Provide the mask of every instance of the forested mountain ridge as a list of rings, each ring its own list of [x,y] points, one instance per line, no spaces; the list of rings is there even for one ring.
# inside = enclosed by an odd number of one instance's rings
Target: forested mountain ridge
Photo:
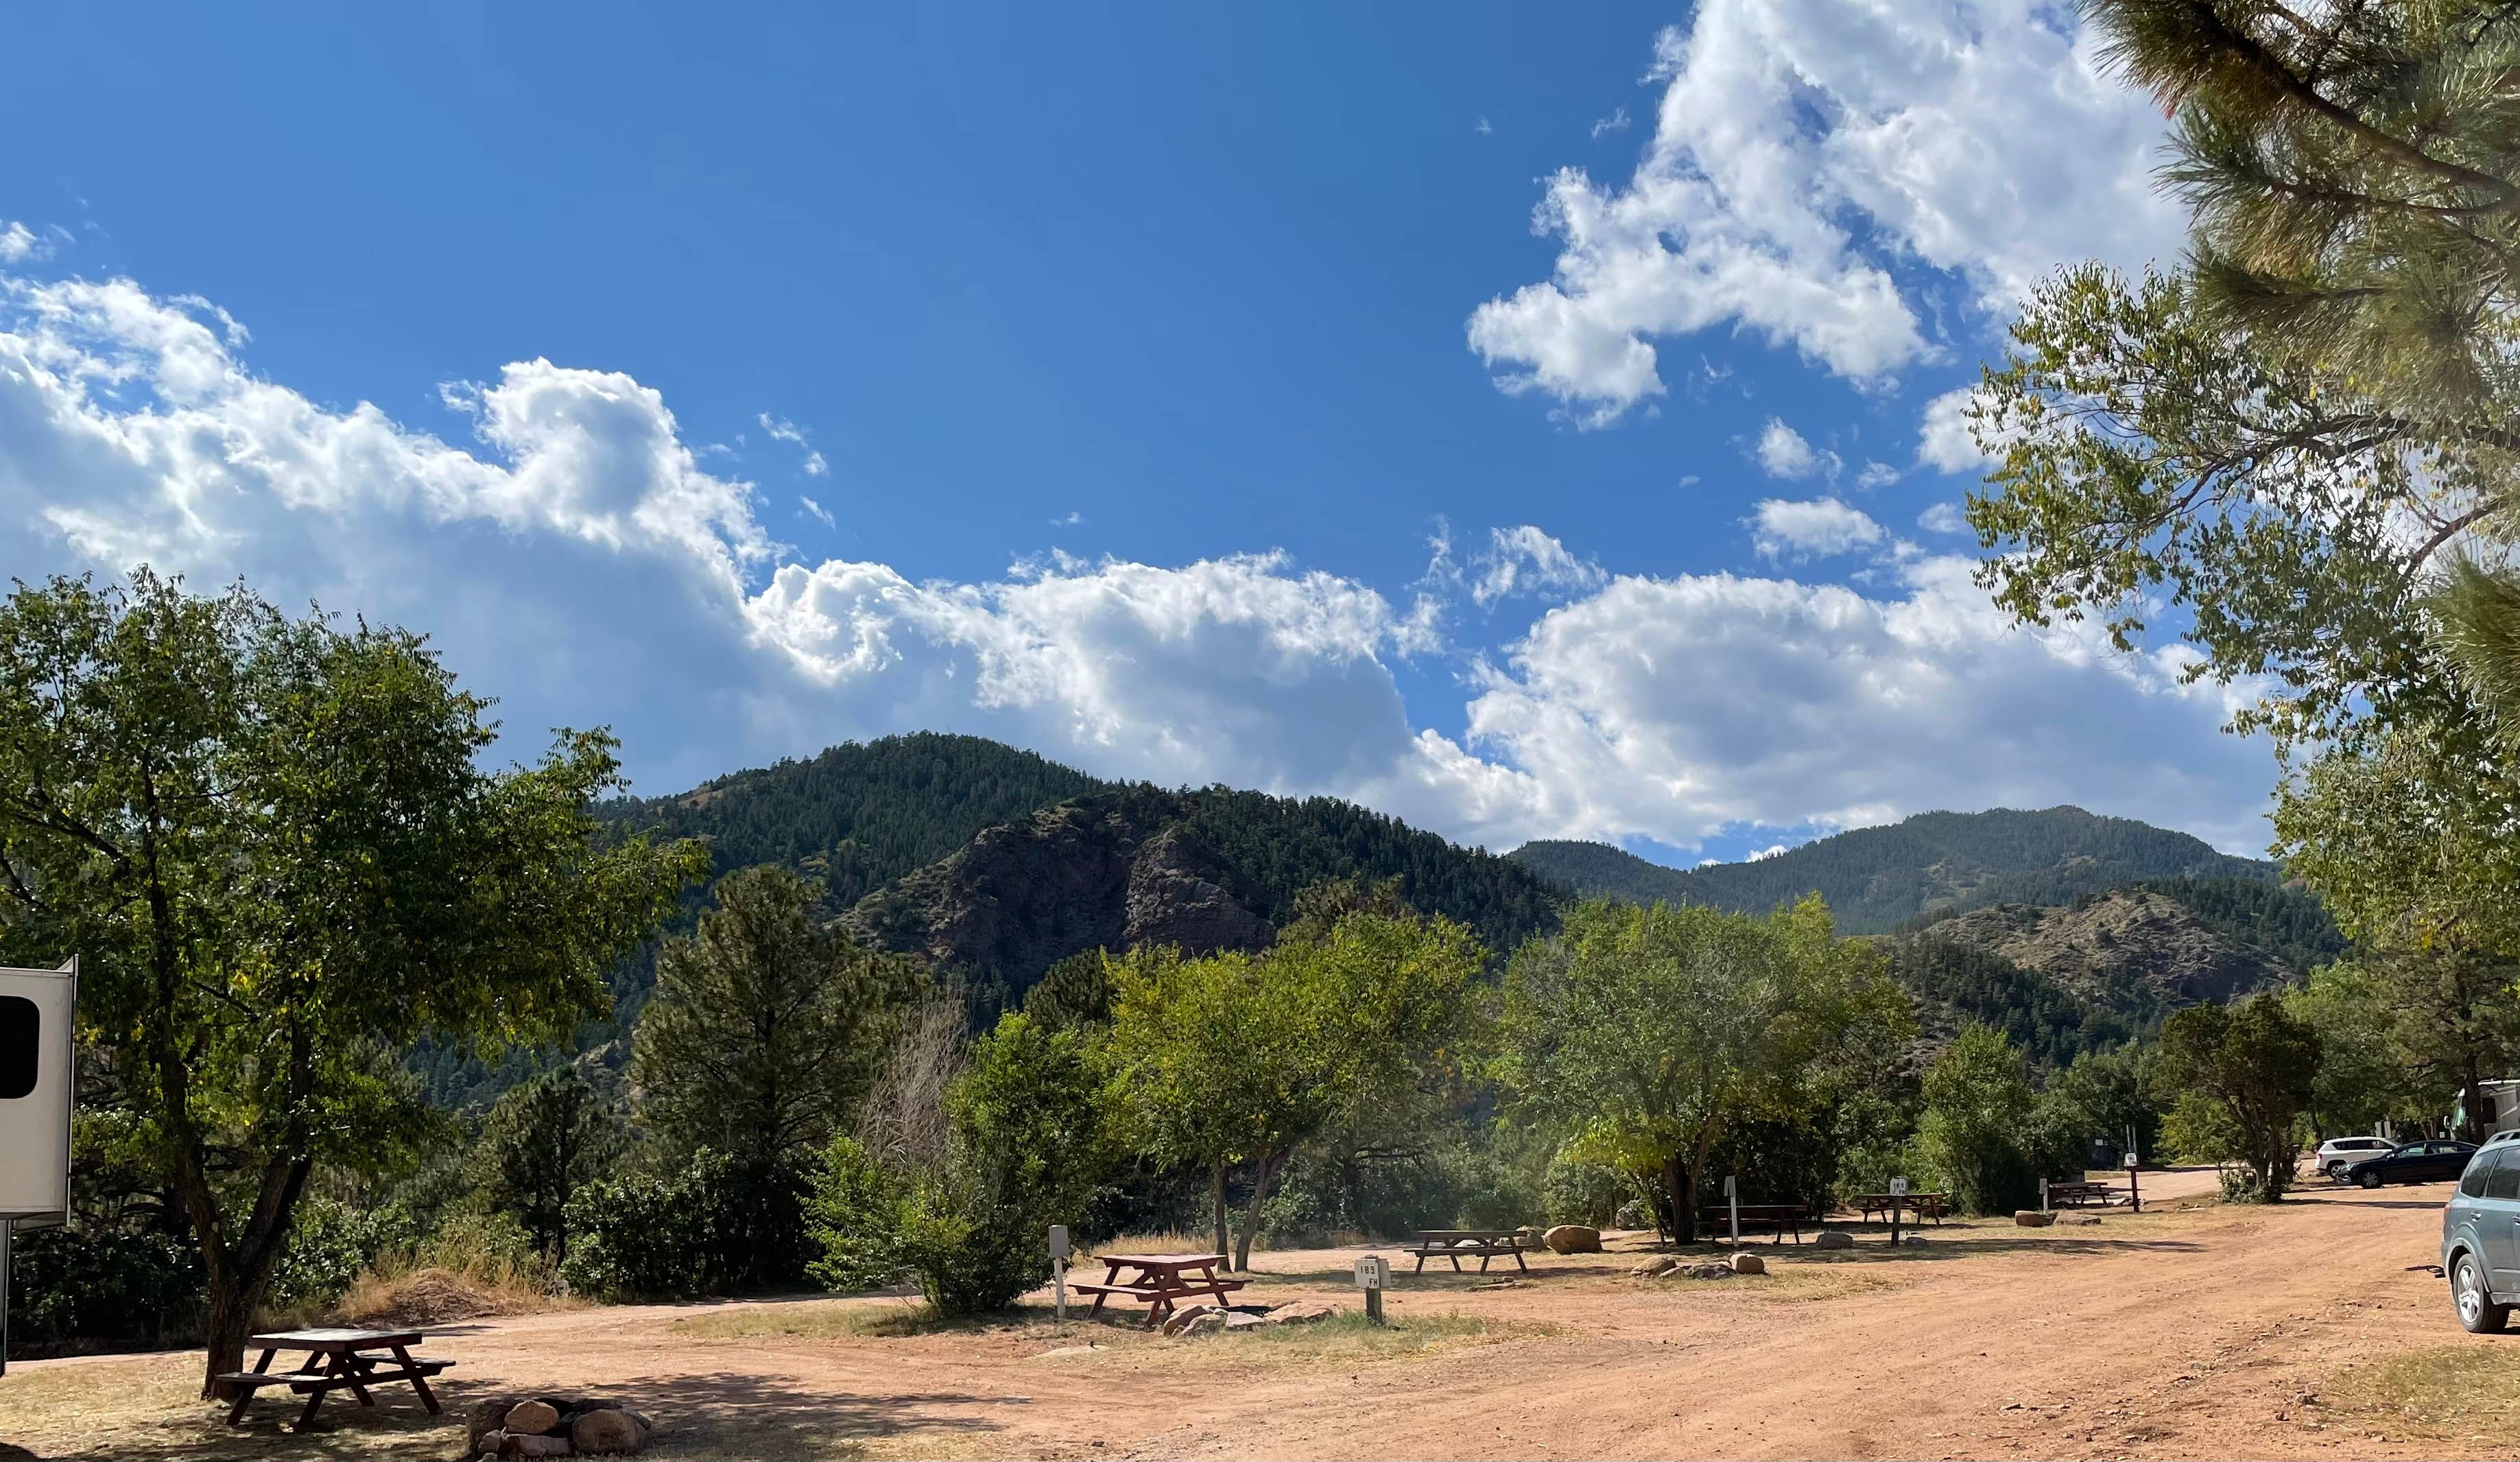
[[[1498,953],[1556,925],[1557,894],[1522,866],[1332,798],[1289,799],[1224,788],[1175,792],[1140,785],[1075,799],[982,832],[963,848],[868,895],[845,917],[860,937],[882,948],[920,954],[936,966],[1013,995],[1069,953],[1147,942],[1175,943],[1191,952],[1265,947],[1301,890],[1331,879],[1399,880],[1401,895],[1416,908],[1462,922]]]
[[[1757,914],[1816,891],[1828,902],[1843,934],[1883,934],[1922,915],[2012,902],[2050,906],[2138,882],[2170,879],[2276,881],[2274,864],[2221,853],[2197,838],[2128,819],[2097,816],[2075,806],[2038,810],[1996,809],[1977,813],[1928,812],[1886,826],[1854,830],[1822,838],[1765,859],[1682,870],[1659,865],[1603,844],[1537,841],[1508,854],[1545,879],[1585,895],[1705,904]]]
[[[699,837],[709,844],[717,875],[759,863],[779,863],[824,882],[832,904],[845,909],[884,883],[950,854],[985,828],[1024,817],[1040,807],[1109,789],[1113,785],[1026,752],[979,737],[923,732],[836,745],[810,758],[788,760],[713,779],[688,792],[655,798],[626,798],[600,802],[594,811],[607,825],[623,831],[646,830],[660,838]]]

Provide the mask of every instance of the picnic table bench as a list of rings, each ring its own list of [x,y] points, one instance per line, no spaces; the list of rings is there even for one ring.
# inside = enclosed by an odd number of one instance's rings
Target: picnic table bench
[[[1223,1254],[1182,1254],[1174,1255],[1102,1255],[1094,1256],[1107,1265],[1102,1282],[1073,1284],[1072,1290],[1096,1297],[1088,1317],[1099,1315],[1107,1300],[1115,1296],[1148,1302],[1148,1327],[1157,1327],[1182,1298],[1205,1295],[1223,1306],[1228,1292],[1242,1288],[1247,1281],[1218,1278],[1213,1270],[1227,1259]]]
[[[2049,1181],[2047,1191],[2051,1205],[2067,1207],[2098,1206],[2103,1207],[2131,1202],[2129,1189],[2104,1182],[2086,1180]]]
[[[1904,1209],[1915,1214],[1919,1220],[1931,1218],[1937,1227],[1949,1210],[1949,1194],[1934,1192],[1900,1195],[1884,1194],[1858,1194],[1850,1201],[1868,1222],[1878,1212],[1888,1219],[1893,1219],[1899,1210]]]
[[[376,1405],[369,1387],[404,1383],[411,1385],[430,1415],[441,1409],[426,1379],[453,1366],[452,1360],[415,1358],[409,1351],[425,1340],[421,1332],[321,1329],[255,1335],[247,1344],[262,1352],[253,1370],[224,1373],[216,1379],[238,1389],[226,1422],[239,1426],[260,1387],[285,1385],[307,1400],[292,1430],[303,1432],[312,1424],[325,1396],[335,1391],[349,1390],[363,1405]],[[305,1350],[308,1357],[293,1370],[275,1372],[270,1367],[282,1349]]]
[[[1461,1271],[1461,1258],[1475,1255],[1479,1259],[1479,1272],[1486,1273],[1492,1257],[1511,1256],[1520,1272],[1528,1272],[1516,1232],[1511,1230],[1480,1230],[1443,1229],[1417,1231],[1408,1253],[1417,1256],[1417,1266],[1413,1273],[1421,1273],[1427,1257],[1448,1258],[1456,1272]]]
[[[1807,1204],[1758,1204],[1742,1203],[1737,1205],[1738,1222],[1743,1230],[1764,1226],[1774,1232],[1772,1243],[1778,1243],[1789,1230],[1800,1244],[1803,1225],[1816,1219],[1814,1210]],[[1729,1225],[1736,1206],[1727,1205],[1714,1209],[1710,1215],[1712,1226],[1721,1231]]]

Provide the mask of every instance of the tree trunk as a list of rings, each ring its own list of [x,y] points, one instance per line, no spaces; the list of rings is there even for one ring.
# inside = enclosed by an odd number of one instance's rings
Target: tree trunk
[[[1212,1164],[1212,1186],[1214,1240],[1213,1252],[1226,1256],[1226,1267],[1233,1268],[1225,1164],[1221,1158]]]
[[[1245,1225],[1237,1240],[1234,1266],[1240,1270],[1248,1270],[1250,1249],[1259,1221],[1273,1167],[1272,1156],[1264,1150],[1257,1163],[1253,1188],[1248,1201]]]
[[[1674,1243],[1687,1244],[1694,1241],[1696,1234],[1694,1188],[1691,1176],[1679,1154],[1675,1152],[1666,1158],[1664,1179],[1669,1194]]]
[[[204,1323],[205,1362],[202,1393],[203,1398],[231,1400],[230,1391],[216,1380],[222,1374],[243,1370],[246,1343],[252,1330],[253,1296],[241,1287],[224,1267],[210,1278]]]

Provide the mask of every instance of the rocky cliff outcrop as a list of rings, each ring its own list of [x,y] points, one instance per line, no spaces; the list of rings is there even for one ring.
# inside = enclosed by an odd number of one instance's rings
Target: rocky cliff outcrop
[[[2271,956],[2215,931],[2180,902],[2157,892],[2126,889],[2069,907],[2002,904],[1955,916],[1930,926],[1933,936],[1972,943],[2045,975],[2083,997],[2118,1010],[2170,1009],[2204,1001],[2225,1002],[2262,988],[2280,986],[2298,975]]]
[[[1119,949],[1147,942],[1175,944],[1192,953],[1265,947],[1275,933],[1236,891],[1234,876],[1192,831],[1174,820],[1179,810],[1166,796],[1142,794],[1081,799],[983,832],[958,852],[866,897],[845,918],[855,937],[881,947],[921,955],[942,969],[995,977],[1019,989],[1067,954],[1101,947]]]

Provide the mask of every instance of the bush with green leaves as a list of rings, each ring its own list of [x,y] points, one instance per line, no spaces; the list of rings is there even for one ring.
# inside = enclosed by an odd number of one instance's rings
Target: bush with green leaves
[[[2225,1185],[2233,1197],[2278,1201],[2291,1183],[2299,1154],[2299,1123],[2315,1096],[2321,1056],[2320,1037],[2311,1026],[2289,1013],[2279,995],[2260,994],[2228,1006],[2199,1005],[2179,1012],[2164,1024],[2157,1077],[2161,1089],[2177,1097],[2165,1133],[2187,1157],[2221,1164],[2245,1173],[2245,1180]]]
[[[190,1238],[159,1231],[97,1232],[70,1225],[28,1231],[16,1236],[9,1298],[13,1353],[22,1358],[87,1348],[151,1348],[184,1344],[199,1338],[206,1288],[199,1248]]]
[[[1100,1075],[1087,1030],[1048,1025],[1012,1012],[970,1048],[968,1063],[944,1095],[949,1139],[941,1163],[871,1154],[855,1138],[838,1138],[827,1149],[806,1211],[808,1233],[822,1256],[811,1264],[812,1276],[829,1288],[853,1291],[915,1279],[930,1304],[946,1314],[999,1309],[1050,1277],[1046,1231],[1055,1222],[1081,1228],[1114,1161],[1114,1148],[1102,1115]]]
[[[358,1275],[388,1249],[407,1248],[423,1236],[423,1226],[405,1206],[392,1202],[371,1205],[320,1199],[302,1202],[284,1256],[273,1276],[266,1302],[282,1310],[324,1305],[338,1298]]]
[[[1970,1213],[1997,1213],[2035,1205],[2040,1163],[2034,1158],[2032,1121],[2036,1101],[2021,1053],[2000,1031],[1971,1022],[1926,1074],[1923,1084],[1925,1107],[1917,1146],[1959,1209]]]
[[[802,1212],[809,1177],[790,1162],[749,1163],[704,1147],[675,1173],[629,1173],[578,1187],[565,1210],[570,1242],[561,1277],[576,1293],[605,1298],[668,1299],[754,1292],[795,1285],[804,1275],[811,1256]]]
[[[1634,1181],[1616,1167],[1572,1157],[1561,1151],[1551,1160],[1545,1174],[1542,1203],[1543,1215],[1549,1224],[1567,1223],[1602,1227],[1611,1226],[1620,1208],[1637,1196]]]

